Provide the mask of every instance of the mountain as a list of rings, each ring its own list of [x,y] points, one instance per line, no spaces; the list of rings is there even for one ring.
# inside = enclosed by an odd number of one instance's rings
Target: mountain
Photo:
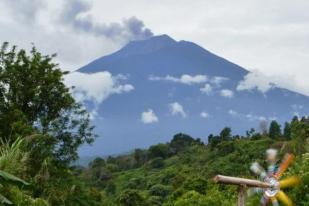
[[[104,155],[122,153],[138,147],[145,147],[160,142],[166,142],[175,134],[179,132],[187,133],[206,141],[209,133],[216,133],[226,126],[232,127],[236,132],[244,134],[247,129],[253,127],[259,129],[259,121],[269,121],[275,119],[282,123],[290,119],[294,114],[305,115],[309,114],[309,97],[284,89],[274,87],[264,94],[256,89],[241,91],[237,90],[237,86],[249,72],[240,66],[216,55],[194,43],[186,41],[177,41],[166,35],[160,35],[146,40],[132,41],[115,53],[101,57],[76,71],[84,73],[94,73],[108,71],[114,76],[119,76],[128,84],[133,85],[134,90],[124,94],[111,96],[98,106],[98,115],[94,122],[99,137],[93,147],[85,147],[81,150],[81,154],[99,154]],[[148,125],[141,121],[141,113],[146,111],[145,115]]]

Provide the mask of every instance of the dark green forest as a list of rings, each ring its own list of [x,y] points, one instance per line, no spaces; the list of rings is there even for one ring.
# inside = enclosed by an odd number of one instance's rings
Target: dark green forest
[[[273,120],[269,125],[265,122],[261,122],[258,130],[248,128],[246,135],[237,135],[232,132],[232,128],[226,127],[218,134],[209,134],[208,139],[208,144],[189,135],[180,133],[171,138],[170,142],[157,144],[145,149],[136,149],[128,154],[106,157],[96,157],[87,167],[77,166],[73,164],[78,158],[78,148],[83,144],[90,144],[94,142],[96,137],[88,114],[84,107],[73,98],[70,88],[66,87],[63,79],[66,74],[54,60],[55,55],[43,55],[34,47],[28,52],[4,42],[0,51],[0,204],[5,205],[36,206],[57,206],[61,205],[70,206],[154,206],[158,205],[171,206],[205,206],[209,205],[228,206],[236,204],[237,194],[237,187],[217,184],[213,182],[213,177],[218,174],[257,179],[249,170],[251,163],[257,161],[266,168],[265,151],[269,148],[278,149],[280,159],[287,153],[292,153],[296,156],[295,163],[285,172],[285,176],[295,175],[301,178],[301,185],[284,190],[296,205],[304,206],[309,204],[309,117],[294,117],[291,121],[281,125]],[[260,195],[252,195],[248,200],[248,205],[259,205]]]

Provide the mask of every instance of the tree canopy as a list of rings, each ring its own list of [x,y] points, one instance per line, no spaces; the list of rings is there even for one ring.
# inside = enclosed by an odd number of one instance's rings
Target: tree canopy
[[[49,141],[48,143],[53,145],[52,149],[56,159],[66,162],[77,159],[77,148],[85,142],[90,143],[94,140],[93,128],[90,124],[89,116],[85,110],[74,99],[68,87],[63,83],[63,77],[68,73],[61,70],[58,64],[53,62],[55,55],[43,55],[33,46],[30,53],[23,49],[19,49],[15,46],[10,47],[8,43],[4,43],[1,48],[0,53],[0,137],[7,140],[13,140],[20,136],[24,136],[36,133],[44,134]]]

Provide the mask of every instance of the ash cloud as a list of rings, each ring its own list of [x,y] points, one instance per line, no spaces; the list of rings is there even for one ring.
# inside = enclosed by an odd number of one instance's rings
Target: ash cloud
[[[71,0],[66,3],[65,7],[59,20],[73,27],[75,30],[83,32],[90,33],[97,36],[103,36],[110,39],[120,41],[140,40],[150,38],[153,34],[151,30],[145,27],[145,25],[143,21],[133,16],[127,19],[123,19],[121,22],[105,23],[95,23],[91,15],[87,14],[91,9],[92,5],[84,1],[80,0]]]
[[[30,0],[32,1],[26,0],[4,0],[3,2],[7,7],[11,13],[12,17],[16,20],[20,22],[27,23],[35,23],[38,12],[46,6],[45,3],[45,2],[38,0]]]

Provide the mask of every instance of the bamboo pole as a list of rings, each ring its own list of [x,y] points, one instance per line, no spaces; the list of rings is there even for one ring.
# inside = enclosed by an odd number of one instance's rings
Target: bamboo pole
[[[270,188],[271,186],[271,184],[263,182],[256,180],[247,179],[243,178],[234,177],[219,175],[218,175],[214,177],[214,181],[217,183],[231,184],[234,185],[244,185],[248,187],[255,187],[266,188]]]
[[[218,175],[214,177],[214,181],[217,183],[229,184],[233,185],[237,185],[239,186],[238,193],[238,206],[245,206],[246,202],[246,191],[247,187],[253,187],[266,188],[270,188],[272,185],[268,183],[263,182],[256,180],[247,179],[243,178],[234,177],[219,175]]]

